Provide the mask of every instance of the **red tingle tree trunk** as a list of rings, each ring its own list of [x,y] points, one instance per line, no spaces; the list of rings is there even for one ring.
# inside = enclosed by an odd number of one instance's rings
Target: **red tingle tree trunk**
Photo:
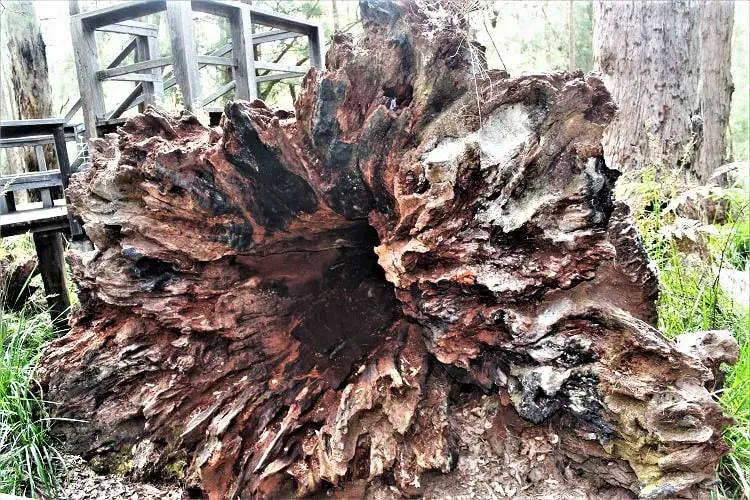
[[[625,205],[613,201],[612,188],[618,174],[604,165],[600,135],[616,111],[607,91],[597,78],[567,73],[515,78],[474,67],[481,48],[466,41],[462,18],[406,2],[361,2],[365,31],[356,45],[348,35],[336,34],[323,69],[306,75],[294,113],[269,109],[261,101],[229,103],[221,127],[209,130],[191,116],[169,117],[150,110],[129,120],[117,134],[94,142],[93,168],[74,177],[69,194],[96,251],[70,255],[82,302],[69,334],[48,346],[37,371],[47,398],[59,403],[58,415],[87,423],[56,423],[71,450],[107,469],[127,472],[138,478],[175,478],[211,499],[280,497],[326,493],[343,497],[393,498],[401,495],[590,498],[701,496],[708,493],[719,459],[727,450],[720,433],[729,420],[711,396],[720,363],[736,359],[736,342],[724,331],[666,339],[654,328],[657,283]]]

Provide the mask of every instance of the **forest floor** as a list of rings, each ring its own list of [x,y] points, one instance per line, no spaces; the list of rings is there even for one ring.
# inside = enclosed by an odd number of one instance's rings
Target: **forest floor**
[[[180,500],[184,498],[182,489],[175,486],[159,486],[143,483],[133,482],[121,476],[102,476],[93,471],[81,457],[67,455],[64,456],[68,473],[63,484],[64,495],[73,500],[149,500],[153,499],[170,500]]]

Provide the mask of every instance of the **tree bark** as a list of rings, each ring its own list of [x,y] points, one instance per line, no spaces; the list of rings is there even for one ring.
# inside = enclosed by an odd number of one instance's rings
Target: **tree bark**
[[[27,302],[38,288],[30,284],[31,279],[38,273],[36,257],[24,258],[23,260],[13,261],[10,257],[6,256],[5,258],[0,259],[0,310],[20,312],[27,304]]]
[[[571,73],[513,78],[495,70],[479,81],[461,15],[439,16],[408,3],[362,2],[365,35],[356,47],[349,35],[336,34],[324,70],[311,70],[304,80],[294,114],[268,109],[261,101],[229,103],[220,131],[207,129],[192,116],[168,117],[151,110],[126,122],[115,139],[93,141],[93,168],[71,179],[71,203],[97,249],[92,255],[71,255],[82,302],[70,333],[45,349],[38,372],[47,398],[60,403],[57,416],[87,420],[85,424],[55,421],[71,450],[112,470],[128,471],[136,477],[179,477],[212,499],[273,497],[327,493],[348,497],[392,498],[391,484],[407,495],[487,497],[487,489],[537,496],[564,493],[570,498],[699,495],[709,490],[720,457],[727,451],[720,432],[728,420],[711,396],[717,365],[737,359],[737,343],[725,332],[697,335],[679,345],[654,330],[656,281],[626,207],[611,200],[616,174],[602,160],[601,134],[616,109],[600,80]]]
[[[50,118],[54,116],[52,102],[52,98],[46,54],[46,48],[35,13],[33,2],[25,0],[13,3],[13,24],[8,29],[7,45],[10,63],[10,76],[17,113],[14,119]],[[25,167],[18,171],[39,171],[34,148],[23,148],[20,157]],[[52,166],[56,163],[53,146],[44,146],[46,164]],[[42,199],[38,192],[32,192],[28,194],[32,201],[38,201]],[[54,189],[53,198],[61,197],[60,189]]]
[[[660,172],[677,167],[684,168],[689,179],[706,183],[715,169],[725,161],[725,133],[732,90],[730,72],[730,40],[733,10],[731,2],[691,2],[686,0],[671,2],[607,2],[599,0],[595,4],[595,29],[594,52],[595,64],[619,109],[619,113],[604,135],[605,156],[609,164],[624,172],[640,173],[651,166]]]
[[[699,99],[703,130],[702,144],[698,152],[697,163],[699,170],[696,175],[704,182],[708,181],[716,169],[728,161],[726,132],[728,128],[733,87],[731,72],[731,40],[734,21],[734,3],[729,1],[708,1],[704,3],[700,26],[701,45],[700,58],[700,76]],[[725,181],[725,177],[717,179],[722,185]]]

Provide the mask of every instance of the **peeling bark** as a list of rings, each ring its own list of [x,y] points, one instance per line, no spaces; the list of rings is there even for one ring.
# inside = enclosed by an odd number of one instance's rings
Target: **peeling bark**
[[[212,498],[288,497],[330,490],[345,497],[387,498],[390,483],[402,494],[467,494],[463,482],[479,459],[487,464],[484,488],[501,479],[527,496],[564,491],[569,499],[598,495],[705,496],[725,447],[720,432],[728,420],[711,396],[718,364],[736,358],[736,342],[696,337],[681,347],[654,329],[657,283],[625,206],[611,199],[616,173],[602,159],[601,134],[616,109],[600,80],[575,73],[509,78],[499,71],[475,81],[460,16],[438,18],[405,2],[362,2],[365,33],[356,46],[349,35],[336,34],[323,71],[313,70],[305,77],[295,113],[268,109],[261,101],[229,103],[220,129],[206,129],[193,116],[168,117],[151,110],[128,121],[116,135],[93,143],[93,168],[71,180],[70,199],[97,251],[70,255],[82,302],[70,333],[45,350],[38,374],[50,399],[60,402],[59,416],[88,420],[86,424],[57,423],[73,451],[138,477],[185,475],[185,483]],[[704,356],[705,345],[721,345],[722,355]]]

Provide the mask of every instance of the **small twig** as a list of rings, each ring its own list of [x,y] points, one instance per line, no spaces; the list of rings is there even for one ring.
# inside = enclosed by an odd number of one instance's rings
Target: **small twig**
[[[503,67],[503,70],[507,72],[507,68],[503,60],[499,50],[496,45],[492,36],[487,26],[485,17],[483,15],[482,17],[482,21],[488,36],[498,56]]]

